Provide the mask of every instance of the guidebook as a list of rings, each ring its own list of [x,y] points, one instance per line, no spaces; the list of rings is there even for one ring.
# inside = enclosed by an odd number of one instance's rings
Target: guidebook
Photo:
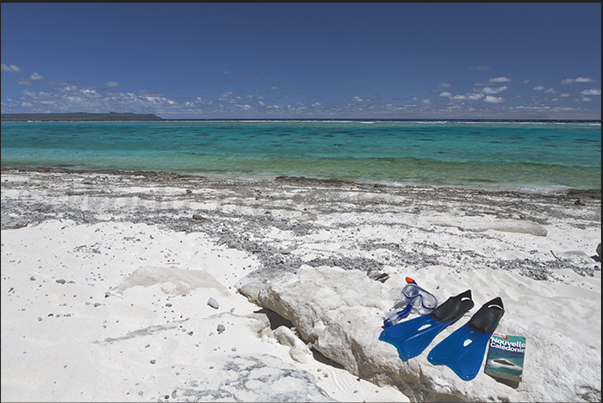
[[[489,349],[486,362],[485,373],[496,378],[500,378],[516,382],[520,382],[522,379],[526,341],[525,337],[494,333],[490,339],[489,344]]]

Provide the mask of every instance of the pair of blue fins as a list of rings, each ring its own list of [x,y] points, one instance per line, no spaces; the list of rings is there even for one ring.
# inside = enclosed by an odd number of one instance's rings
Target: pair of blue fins
[[[461,379],[468,381],[476,377],[481,367],[488,342],[504,313],[504,308],[501,298],[497,297],[486,303],[475,313],[469,321],[438,344],[431,350],[428,356],[428,361],[435,365],[445,365],[452,369]],[[461,294],[451,297],[430,313],[419,317],[396,324],[383,330],[379,339],[394,345],[397,349],[402,360],[406,361],[421,354],[443,329],[455,322],[474,306],[470,289]]]

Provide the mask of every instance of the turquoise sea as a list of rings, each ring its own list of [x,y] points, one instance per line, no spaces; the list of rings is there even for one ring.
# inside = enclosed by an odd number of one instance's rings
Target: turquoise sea
[[[572,188],[601,189],[601,123],[518,122],[374,121],[158,121],[154,122],[21,122],[1,123],[1,167],[31,167],[160,171],[215,176],[270,178],[282,175],[369,182],[476,187],[544,191]]]

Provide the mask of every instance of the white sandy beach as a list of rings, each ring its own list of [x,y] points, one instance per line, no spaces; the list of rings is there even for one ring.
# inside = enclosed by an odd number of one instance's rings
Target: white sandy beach
[[[48,172],[41,170],[2,170],[1,401],[386,401],[601,401],[601,262],[595,250],[601,239],[600,192],[551,195],[438,188],[379,186],[285,178],[272,181],[204,178],[152,173]],[[470,318],[484,302],[500,295],[506,310],[496,331],[527,338],[523,380],[516,388],[480,372],[473,381],[461,381],[449,368],[430,364],[426,357],[431,348]],[[456,324],[444,330],[422,355],[403,363],[392,345],[378,340],[384,312],[393,306],[408,275],[441,301],[471,288],[476,306]]]

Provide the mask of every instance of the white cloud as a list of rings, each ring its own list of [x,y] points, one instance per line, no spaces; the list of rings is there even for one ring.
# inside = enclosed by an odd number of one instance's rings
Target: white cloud
[[[65,86],[72,85],[76,85],[76,83],[75,82],[63,81],[45,81],[44,85],[45,84],[52,85],[58,85]]]
[[[491,83],[495,83],[508,82],[512,81],[512,80],[506,77],[497,77],[495,78],[490,78],[488,81]]]
[[[35,72],[31,74],[29,78],[31,79],[29,80],[44,80],[45,78],[45,77]]]
[[[506,90],[508,90],[509,87],[505,86],[502,86],[500,87],[495,88],[491,87],[486,87],[481,90],[484,94],[497,94]]]
[[[443,92],[439,95],[447,97],[452,100],[462,101],[465,100],[471,100],[475,101],[484,98],[484,94],[478,93],[474,93],[464,94],[466,95],[459,94],[455,95],[449,92]]]
[[[218,99],[220,101],[232,103],[236,103],[242,99],[236,95],[235,97],[232,91],[226,91],[221,94],[220,95]]]
[[[83,95],[88,96],[92,96],[96,97],[101,96],[95,91],[97,90],[91,89],[82,89],[81,92]]]
[[[208,99],[200,98],[202,97],[197,97],[197,102],[201,104],[202,105],[209,105],[213,104],[213,101]]]
[[[229,91],[228,92],[224,92],[219,96],[218,100],[223,101],[227,101],[232,98],[233,94],[233,92]]]
[[[594,82],[594,80],[590,78],[583,77],[579,77],[575,79],[565,79],[561,81],[561,84],[567,85],[568,84],[579,83],[590,82]]]
[[[4,63],[0,63],[1,71],[10,73],[12,72],[17,73],[21,73],[22,71],[19,67],[13,64],[9,65],[8,65]]]
[[[39,74],[34,72],[28,77],[30,78],[23,77],[19,77],[17,81],[18,84],[23,85],[33,85],[35,80],[36,81],[40,81],[45,79],[45,77]]]
[[[226,91],[209,99],[194,96],[177,101],[170,99],[160,92],[140,91],[136,93],[124,93],[114,89],[120,85],[115,82],[106,82],[103,88],[82,87],[74,83],[45,81],[47,91],[29,91],[32,87],[22,91],[20,98],[2,98],[2,113],[70,112],[75,111],[97,112],[124,111],[139,113],[154,113],[165,118],[172,117],[238,117],[249,116],[283,118],[290,117],[371,117],[412,118],[442,116],[453,118],[475,117],[480,118],[494,117],[506,113],[517,116],[507,104],[507,99],[496,95],[510,89],[504,83],[512,80],[505,77],[497,77],[470,92],[455,94],[447,90],[452,85],[443,82],[438,85],[439,89],[427,93],[431,99],[408,96],[404,101],[409,105],[383,103],[360,96],[355,96],[334,104],[314,101],[304,103],[291,99],[291,105],[279,105],[266,89],[264,96],[246,95],[231,91]],[[575,104],[577,110],[595,113],[585,108],[590,95],[600,95],[600,89],[587,89],[576,99],[583,105]],[[44,79],[42,75],[22,74],[22,84],[35,84]],[[569,95],[556,91],[557,98],[552,100],[568,99]],[[450,98],[447,102],[438,101],[435,95]],[[539,109],[530,109],[535,114],[544,112],[544,106]],[[534,91],[547,91],[548,87],[537,86]],[[4,72],[11,66],[2,67]],[[541,94],[534,94],[535,99]]]
[[[581,92],[580,94],[584,96],[589,95],[601,95],[601,90],[599,89],[589,89]]]
[[[83,111],[100,113],[121,110],[142,113],[149,113],[149,111],[160,111],[172,107],[176,107],[178,103],[169,99],[164,94],[147,91],[140,91],[138,95],[133,93],[101,92],[92,87],[86,88],[75,85],[69,85],[62,88],[55,88],[48,92],[41,91],[37,92],[26,90],[21,91],[21,100],[29,105],[26,110],[18,110],[14,112],[45,112],[50,109],[56,113],[64,112]],[[24,107],[23,102],[20,107]]]
[[[485,102],[490,103],[499,103],[504,102],[505,99],[501,97],[495,97],[491,95],[487,95],[484,100]]]
[[[551,94],[553,93],[557,93],[559,91],[557,91],[552,88],[549,88],[547,89],[543,92]]]
[[[485,97],[484,96],[484,95],[480,93],[472,93],[474,94],[469,94],[467,95],[467,99],[472,100],[479,100]]]

